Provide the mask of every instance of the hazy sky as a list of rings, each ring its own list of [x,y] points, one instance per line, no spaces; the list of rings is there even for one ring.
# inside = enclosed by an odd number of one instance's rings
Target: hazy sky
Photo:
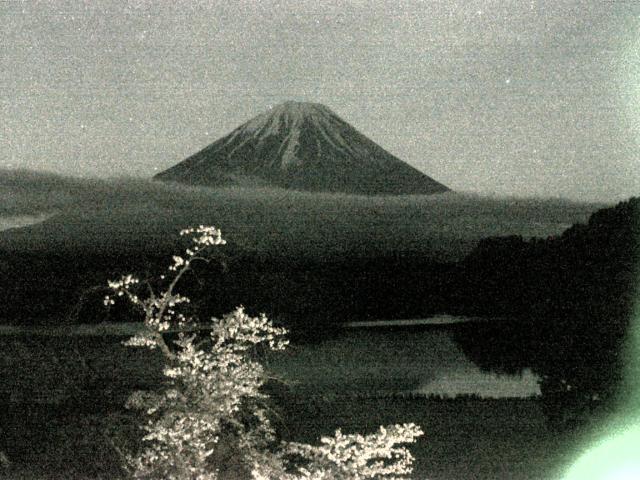
[[[395,155],[452,188],[490,193],[613,200],[640,193],[640,1],[587,1],[373,1],[201,1],[190,0],[136,1],[0,1],[0,57],[1,139],[0,166],[26,167],[85,176],[137,175],[148,176],[185,158],[271,106],[288,99],[320,102]]]

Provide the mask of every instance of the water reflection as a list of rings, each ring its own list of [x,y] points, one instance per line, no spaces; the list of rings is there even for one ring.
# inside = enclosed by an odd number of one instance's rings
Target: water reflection
[[[44,214],[34,215],[8,216],[0,217],[0,231],[6,230],[14,228],[19,228],[39,223],[43,221],[52,216],[52,214]]]
[[[416,393],[431,395],[441,395],[445,396],[468,395],[472,394],[487,398],[521,397],[540,396],[540,390],[538,382],[539,378],[529,369],[525,369],[521,375],[502,375],[484,372],[472,365],[466,364],[457,369],[445,372],[438,378],[429,382],[417,389]]]
[[[277,373],[301,388],[312,388],[338,392],[377,393],[416,393],[449,396],[474,394],[484,397],[526,397],[540,394],[538,379],[530,370],[526,370],[520,375],[499,375],[482,371],[466,357],[453,339],[451,331],[438,319],[417,329],[413,320],[410,327],[402,326],[391,328],[387,325],[367,328],[361,325],[355,328],[345,330],[337,337],[309,345],[294,345],[286,355],[275,356],[270,361],[270,367]],[[459,324],[462,320],[456,319],[453,323]],[[473,328],[473,322],[469,322],[469,328]]]

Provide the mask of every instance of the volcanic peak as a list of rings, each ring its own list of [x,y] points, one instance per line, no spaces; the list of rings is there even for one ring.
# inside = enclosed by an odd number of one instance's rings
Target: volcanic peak
[[[157,179],[204,185],[240,184],[247,185],[269,185],[300,190],[327,191],[364,194],[426,194],[443,192],[449,189],[400,160],[370,140],[322,104],[290,101],[275,106],[235,129],[231,133],[175,166],[157,175]]]

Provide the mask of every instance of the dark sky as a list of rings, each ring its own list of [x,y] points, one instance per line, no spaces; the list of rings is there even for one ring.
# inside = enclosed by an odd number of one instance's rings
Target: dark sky
[[[220,1],[170,0],[156,1],[0,1],[0,92],[2,117],[0,167],[24,167],[84,176],[149,175],[176,163],[275,104],[288,99],[321,102],[386,149],[454,189],[498,194],[560,196],[582,199],[614,200],[640,193],[640,1],[411,1]]]

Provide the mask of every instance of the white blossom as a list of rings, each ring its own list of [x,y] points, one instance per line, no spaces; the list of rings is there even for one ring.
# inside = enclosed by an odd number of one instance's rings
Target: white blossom
[[[345,435],[339,430],[331,437],[323,437],[318,446],[296,443],[278,444],[264,402],[267,398],[262,389],[267,377],[265,369],[253,353],[257,346],[272,350],[284,350],[288,344],[286,329],[276,326],[264,315],[250,316],[242,306],[220,319],[212,318],[209,323],[211,332],[208,341],[181,330],[193,319],[178,311],[190,298],[173,291],[178,281],[195,260],[202,259],[208,248],[226,244],[217,228],[202,226],[182,230],[179,235],[191,237],[193,246],[185,250],[186,258],[176,255],[168,269],[173,278],[166,291],[156,294],[151,290],[146,296],[134,290],[139,283],[137,278],[127,275],[108,283],[115,294],[127,299],[144,313],[144,331],[127,340],[124,345],[162,349],[166,359],[164,375],[167,379],[164,389],[157,392],[133,392],[127,402],[127,407],[140,410],[148,420],[144,426],[146,447],[136,454],[128,457],[127,466],[135,479],[158,480],[218,480],[224,478],[248,478],[256,480],[344,480],[405,478],[412,470],[413,457],[407,449],[397,445],[414,442],[423,432],[413,424],[390,426],[370,435]],[[173,349],[166,344],[163,333],[173,328],[180,333]],[[105,305],[115,304],[111,296],[104,296]]]

